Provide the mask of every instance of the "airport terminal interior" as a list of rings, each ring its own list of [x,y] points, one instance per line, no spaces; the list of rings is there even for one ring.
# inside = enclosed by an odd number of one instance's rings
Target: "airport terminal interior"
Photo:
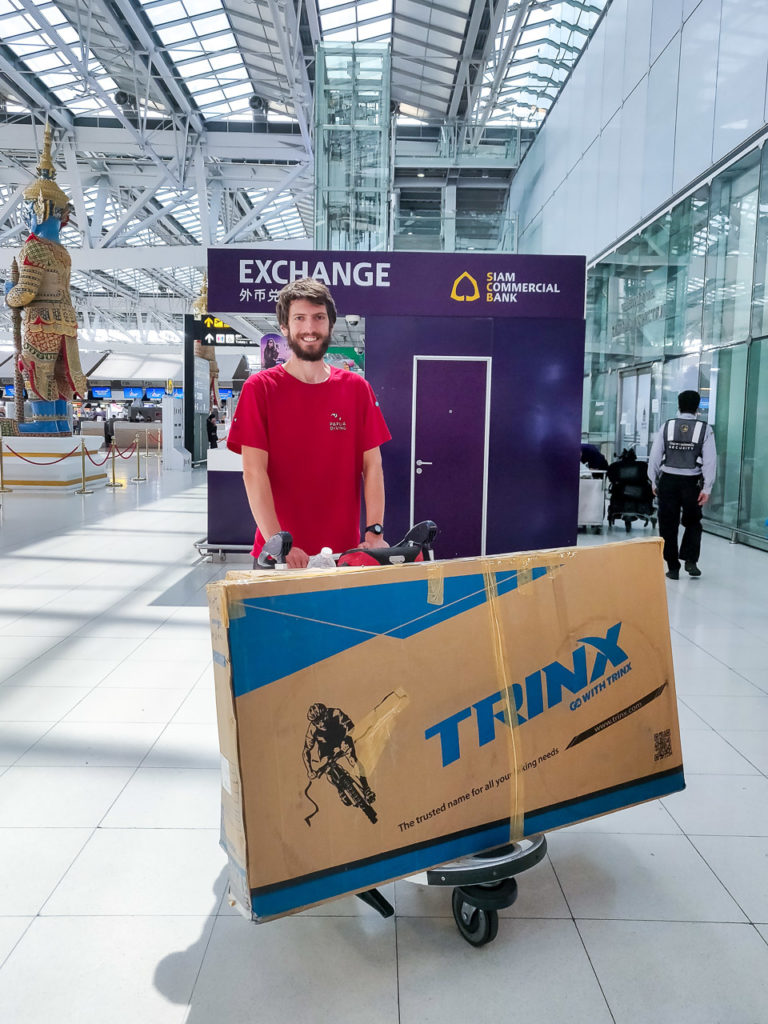
[[[0,1019],[8,1024],[431,1023],[469,1020],[633,1024],[768,1024],[768,322],[768,8],[758,0],[174,0],[0,0],[0,275],[17,296],[21,246],[48,214],[69,257],[77,340],[58,339],[88,379],[73,401],[38,401],[17,365],[31,325],[6,304],[0,312]],[[498,911],[498,933],[482,946],[464,940],[448,886],[424,885],[409,872],[379,887],[395,913],[387,919],[352,894],[259,924],[237,911],[221,829],[233,778],[221,752],[227,717],[216,695],[207,585],[252,567],[249,542],[219,536],[221,510],[236,511],[246,540],[252,533],[237,457],[225,447],[242,386],[281,345],[272,293],[241,292],[241,309],[216,305],[216,270],[234,252],[315,265],[314,250],[376,260],[464,261],[462,268],[567,257],[583,276],[584,302],[567,333],[552,295],[518,296],[544,312],[495,335],[497,348],[471,349],[486,381],[482,525],[466,556],[569,545],[586,558],[651,548],[658,554],[657,608],[669,630],[686,788],[547,831],[545,855],[517,876],[517,901]],[[664,578],[656,508],[616,510],[611,480],[578,464],[579,437],[614,465],[624,451],[642,465],[682,391],[696,390],[716,444],[716,479],[705,512],[699,577]],[[385,415],[395,404],[377,316],[341,307],[328,361],[380,384]],[[413,355],[413,424],[417,423],[417,360],[455,359],[472,293],[460,294],[454,272],[455,323]],[[557,452],[535,442],[559,417],[574,430]],[[520,430],[502,470],[493,429]],[[501,346],[522,350],[506,394]],[[428,317],[405,318],[399,343],[428,329]],[[514,545],[528,521],[552,543]],[[563,382],[576,339],[582,376]],[[411,392],[405,418],[389,417],[410,440]],[[389,507],[408,510],[407,495],[387,492]],[[401,474],[416,494],[416,462]],[[216,404],[213,451],[205,420]]]

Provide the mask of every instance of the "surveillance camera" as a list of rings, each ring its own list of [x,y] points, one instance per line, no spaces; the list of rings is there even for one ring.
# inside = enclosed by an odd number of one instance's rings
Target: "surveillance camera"
[[[361,317],[356,314],[347,314],[345,318],[347,325],[351,327],[356,327],[360,322]]]

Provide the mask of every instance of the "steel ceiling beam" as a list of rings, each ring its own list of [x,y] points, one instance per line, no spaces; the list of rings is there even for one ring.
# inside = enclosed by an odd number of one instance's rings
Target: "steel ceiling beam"
[[[102,0],[101,5],[127,45],[133,48],[138,41],[140,55],[147,63],[148,73],[153,69],[157,72],[159,87],[166,95],[173,110],[187,118],[194,131],[199,134],[204,134],[204,122],[192,98],[178,79],[178,73],[173,63],[162,50],[153,28],[144,11],[131,0]]]
[[[71,129],[74,122],[72,115],[63,107],[58,97],[39,80],[15,55],[6,45],[0,43],[0,78],[11,92],[32,112],[43,112],[51,122],[67,129]]]
[[[503,84],[505,75],[526,22],[532,0],[520,0],[514,20],[508,34],[504,50],[497,64],[493,81],[489,94],[485,99],[482,112],[474,119],[478,123],[473,133],[473,142],[477,143],[488,120],[496,104],[498,96]],[[480,90],[484,76],[482,72],[478,78],[478,86],[475,97],[475,102],[479,104],[480,96]],[[468,114],[472,116],[474,108],[468,108]]]
[[[83,81],[98,97],[129,133],[133,134],[141,150],[162,169],[165,175],[169,177],[178,188],[181,184],[163,159],[155,152],[142,133],[134,127],[118,105],[90,71],[88,65],[62,37],[56,28],[49,22],[44,13],[32,0],[16,0],[20,5],[68,60],[73,68],[81,75]]]
[[[300,130],[307,156],[310,160],[314,160],[314,154],[311,131],[311,123],[313,104],[312,94],[304,60],[295,8],[290,0],[280,7],[277,0],[268,0],[269,7],[284,67],[295,114]]]

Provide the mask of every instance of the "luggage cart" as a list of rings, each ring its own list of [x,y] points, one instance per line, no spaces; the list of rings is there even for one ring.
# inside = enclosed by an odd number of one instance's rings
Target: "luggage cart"
[[[657,517],[651,484],[647,474],[648,466],[646,461],[637,460],[634,449],[625,449],[618,458],[609,467],[607,475],[610,486],[610,494],[607,515],[609,526],[622,519],[627,533],[631,532],[633,521],[642,520],[644,527],[650,523],[655,528],[657,521]]]
[[[594,470],[581,476],[579,480],[578,529],[586,529],[591,528],[596,532],[601,532],[605,515],[605,500],[606,470]]]
[[[470,944],[478,947],[493,941],[497,934],[499,910],[511,906],[517,898],[518,890],[516,876],[540,862],[546,854],[547,844],[544,834],[537,834],[491,850],[452,861],[409,877],[405,880],[414,884],[452,888],[452,911],[459,933]],[[438,529],[432,521],[425,521],[414,526],[397,545],[388,548],[356,549],[334,557],[338,565],[379,564],[383,565],[434,559],[433,542]],[[285,569],[287,556],[293,541],[289,533],[280,532],[266,541],[256,562],[261,568]],[[371,889],[357,894],[358,898],[386,918],[394,915],[394,908],[378,889]]]

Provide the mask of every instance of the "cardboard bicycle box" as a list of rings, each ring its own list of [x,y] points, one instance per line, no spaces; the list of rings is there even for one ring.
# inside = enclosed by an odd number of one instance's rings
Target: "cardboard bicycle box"
[[[242,912],[257,920],[273,918],[483,850],[681,790],[684,784],[660,540],[407,565],[322,571],[233,573],[208,587],[222,768],[222,842],[229,855],[230,893]]]

